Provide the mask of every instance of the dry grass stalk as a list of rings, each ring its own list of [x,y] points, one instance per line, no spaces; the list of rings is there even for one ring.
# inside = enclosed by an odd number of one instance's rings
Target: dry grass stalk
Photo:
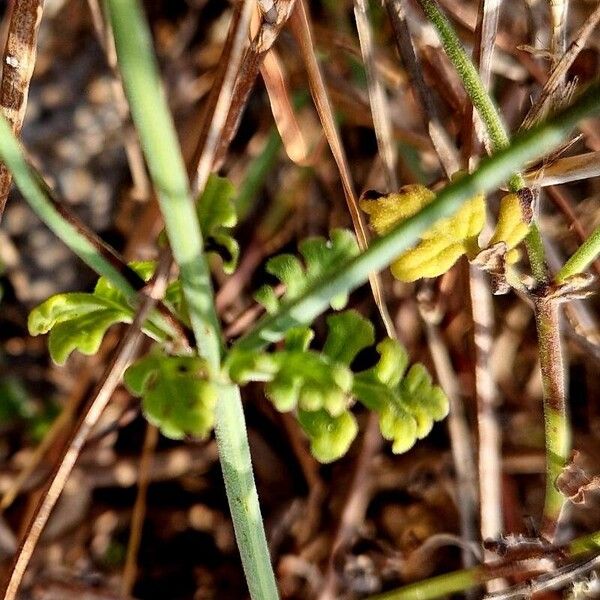
[[[475,517],[477,509],[477,485],[476,468],[474,462],[470,431],[463,404],[461,400],[460,385],[453,368],[447,347],[439,331],[438,323],[440,315],[428,309],[421,303],[420,307],[425,326],[430,353],[433,361],[436,375],[449,400],[450,406],[448,418],[448,428],[450,437],[453,462],[456,474],[456,504],[460,519],[461,539],[467,544],[476,540]],[[474,564],[472,552],[463,550],[462,557],[464,566],[467,567]]]
[[[304,0],[297,0],[290,18],[290,25],[299,45],[302,56],[307,70],[311,92],[324,132],[329,144],[340,175],[346,201],[360,248],[364,251],[368,246],[368,237],[366,227],[359,208],[351,174],[345,152],[336,126],[332,108],[318,61],[315,54],[315,47],[309,19],[308,10]],[[389,336],[395,338],[395,328],[387,310],[380,279],[378,274],[372,273],[369,279],[374,298]]]
[[[370,26],[367,13],[367,8],[365,0],[354,0],[354,12],[364,66],[366,71],[371,112],[380,156],[383,165],[388,191],[397,190],[399,186],[396,171],[397,154],[392,132],[389,104],[385,90],[377,74],[374,57],[374,50]]]
[[[498,394],[491,366],[491,354],[494,329],[494,310],[488,277],[477,267],[469,266],[469,287],[471,303],[471,314],[473,322],[473,340],[475,359],[475,393],[477,404],[477,425],[478,437],[477,458],[479,478],[479,512],[480,532],[482,540],[497,538],[503,531],[502,504],[501,432],[495,410],[498,402]],[[480,0],[476,35],[477,39],[473,53],[473,59],[478,68],[483,85],[489,90],[492,82],[491,66],[499,18],[501,0]],[[467,140],[472,140],[471,131],[482,123],[474,118],[473,105],[468,103],[468,120],[465,124]],[[500,580],[488,584],[487,591],[500,590],[504,583]],[[493,553],[485,552],[486,563],[494,559]],[[477,137],[485,139],[485,135],[480,131]],[[469,155],[468,162],[472,161],[473,157]]]
[[[600,176],[600,151],[596,151],[557,159],[547,164],[524,173],[526,180],[537,187],[553,186],[574,181],[579,181]]]
[[[121,585],[121,593],[123,597],[129,597],[132,593],[137,573],[137,558],[141,542],[143,525],[146,512],[146,500],[149,481],[149,475],[152,465],[155,451],[159,437],[159,430],[148,422],[146,430],[138,472],[138,489],[132,515],[130,533]]]
[[[573,63],[578,55],[585,46],[590,36],[600,21],[600,5],[598,5],[575,34],[574,39],[554,67],[542,90],[540,95],[536,102],[529,110],[521,126],[523,128],[529,128],[544,116],[547,105],[556,92],[561,89],[566,73]]]
[[[196,149],[193,162],[198,165],[193,189],[202,189],[201,181],[207,176],[211,169],[219,167],[236,132],[243,111],[265,56],[274,43],[280,31],[287,21],[294,4],[294,0],[261,0],[258,4],[260,18],[251,31],[251,25],[255,2],[238,3],[234,11],[226,43],[221,57],[219,70],[207,102],[206,118]],[[247,38],[250,33],[252,38],[247,48]]]
[[[151,185],[148,177],[142,152],[135,132],[131,126],[131,118],[128,105],[118,67],[113,32],[109,24],[104,20],[98,0],[87,0],[97,38],[104,51],[107,62],[112,72],[111,89],[116,110],[124,126],[123,143],[134,187],[133,192],[134,197],[144,200],[148,199],[151,193]]]
[[[404,0],[385,0],[385,4],[391,22],[398,51],[407,71],[423,112],[426,126],[430,137],[445,173],[448,177],[459,169],[458,154],[444,127],[441,123],[431,94],[425,84],[422,73],[422,68],[416,55],[407,24],[405,10],[403,6]]]
[[[196,167],[192,185],[192,190],[197,194],[203,190],[210,173],[213,169],[223,142],[223,134],[235,95],[235,86],[242,63],[244,49],[246,45],[254,4],[254,0],[245,0],[237,5],[231,24],[228,37],[221,62],[222,68],[213,87],[216,93],[209,96],[208,103],[210,119],[206,121],[207,125],[203,129],[198,145],[194,161]],[[239,106],[244,106],[246,102],[239,102]],[[214,110],[210,110],[214,105]]]
[[[2,61],[2,79],[0,83],[0,109],[3,115],[11,125],[13,132],[18,135],[21,130],[26,111],[29,87],[35,64],[36,55],[37,37],[43,10],[43,0],[20,0],[10,3],[11,9],[7,39]],[[12,180],[12,174],[0,163],[0,221],[4,211]]]

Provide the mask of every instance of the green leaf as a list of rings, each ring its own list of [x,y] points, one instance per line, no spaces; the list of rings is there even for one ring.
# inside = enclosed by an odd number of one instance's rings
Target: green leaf
[[[359,249],[354,236],[350,231],[341,229],[332,230],[330,242],[322,237],[308,238],[299,243],[299,251],[303,261],[291,254],[283,254],[272,258],[267,262],[266,270],[285,284],[286,289],[281,301],[270,286],[262,286],[255,295],[255,299],[264,306],[270,314],[277,312],[282,301],[292,300],[303,294],[309,287],[326,273],[342,266],[346,261],[359,253]],[[335,309],[341,309],[347,304],[348,294],[341,294],[331,300],[330,305]]]
[[[390,266],[393,276],[400,281],[411,282],[423,277],[435,277],[447,272],[464,253],[473,258],[479,250],[477,239],[485,223],[485,203],[483,194],[478,194],[468,201],[452,216],[437,222],[421,235],[421,241],[414,247],[400,254]],[[363,197],[360,202],[360,206],[369,216],[371,225],[378,235],[384,235],[400,223],[411,217],[435,200],[436,195],[423,185],[413,184],[402,187],[398,192],[374,197],[370,194]]]
[[[143,398],[142,407],[144,414],[148,421],[158,427],[165,436],[174,439],[180,439],[186,436],[204,438],[210,434],[214,424],[214,410],[217,398],[216,388],[207,378],[206,360],[196,356],[170,356],[155,350],[129,367],[124,376],[125,384],[132,393]]]
[[[328,334],[322,352],[332,360],[340,362],[346,365],[350,365],[358,353],[374,343],[375,337],[373,325],[356,311],[350,310],[341,313],[332,315],[327,318]]]
[[[268,382],[265,388],[267,397],[271,400],[278,411],[285,412],[298,408],[305,411],[315,411],[324,410],[333,417],[338,416],[346,410],[351,399],[352,373],[349,367],[351,362],[362,349],[372,344],[374,339],[373,326],[357,312],[351,310],[328,317],[327,322],[329,331],[322,354],[308,348],[314,334],[310,329],[302,327],[290,329],[286,335],[284,349],[268,353],[234,351],[230,353],[228,364],[230,376],[239,383],[245,383],[251,380]]]
[[[380,429],[384,438],[393,442],[393,453],[401,453],[411,448],[417,440],[425,437],[431,430],[435,421],[442,420],[448,413],[448,399],[440,387],[432,384],[431,378],[425,367],[419,363],[413,365],[405,376],[408,359],[405,349],[395,340],[387,338],[376,346],[381,358],[373,368],[354,374],[353,393],[366,407],[379,413]]]
[[[434,422],[443,419],[448,411],[448,401],[442,389],[432,384],[431,378],[424,366],[418,363],[407,369],[409,360],[406,350],[395,340],[386,337],[376,347],[380,358],[372,368],[354,374],[350,367],[359,352],[374,344],[374,326],[356,311],[348,310],[327,317],[328,333],[321,353],[309,348],[315,333],[307,327],[292,328],[287,332],[283,348],[267,352],[246,351],[238,348],[231,349],[226,367],[232,380],[242,384],[252,381],[266,382],[265,392],[277,410],[284,412],[296,409],[299,422],[309,438],[313,455],[322,462],[329,462],[338,458],[345,452],[356,434],[356,421],[349,410],[355,397],[369,409],[378,413],[380,429],[384,438],[391,441],[394,453],[405,452],[430,432]]]
[[[236,189],[229,179],[211,174],[204,190],[197,204],[197,212],[206,250],[218,254],[223,260],[223,266],[225,273],[230,274],[235,270],[239,256],[239,247],[237,242],[232,236],[229,230],[237,225],[237,217],[233,200],[236,195]]]
[[[58,364],[63,365],[74,350],[78,350],[84,354],[91,355],[97,352],[107,330],[113,325],[119,323],[132,323],[135,311],[124,295],[104,277],[100,277],[92,293],[73,292],[54,295],[32,310],[28,319],[28,327],[31,335],[38,335],[50,332],[48,344],[51,357]],[[165,298],[166,304],[187,324],[187,317],[184,311],[180,284],[177,280],[168,286]],[[137,272],[145,281],[149,280],[157,264],[151,261],[130,263],[131,268]],[[143,331],[153,339],[160,340],[164,338],[164,333],[149,320],[144,324]]]
[[[117,323],[131,323],[133,318],[133,309],[109,299],[85,293],[66,293],[53,296],[32,310],[28,319],[29,333],[33,336],[50,332],[49,349],[52,359],[58,364],[64,364],[72,351],[76,349],[87,355],[96,353],[108,328]]]
[[[300,424],[310,441],[311,447],[311,452],[316,459],[322,463],[330,463],[342,457],[348,450],[358,431],[358,426],[354,417],[351,412],[345,411],[339,415],[334,417],[324,410],[317,411],[298,411],[298,420]]]

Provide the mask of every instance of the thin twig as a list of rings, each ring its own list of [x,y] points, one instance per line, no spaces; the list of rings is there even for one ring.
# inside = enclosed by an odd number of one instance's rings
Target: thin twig
[[[105,57],[113,75],[110,85],[115,107],[123,125],[123,143],[134,187],[134,196],[139,199],[148,199],[151,193],[151,185],[146,170],[143,156],[137,135],[131,126],[131,117],[121,78],[118,69],[114,38],[111,26],[104,20],[98,0],[87,0],[90,12],[92,16],[92,21],[97,38],[104,51]]]
[[[425,84],[422,73],[422,68],[413,46],[403,4],[406,0],[385,0],[385,4],[393,29],[397,48],[417,95],[423,110],[426,127],[441,164],[448,177],[459,169],[458,154],[446,131],[442,125],[430,91]]]
[[[569,0],[549,0],[551,17],[552,31],[551,51],[553,68],[556,66],[566,51],[567,27],[567,20]]]
[[[526,599],[531,598],[536,594],[541,592],[559,589],[563,588],[579,580],[584,576],[600,566],[600,554],[586,561],[574,564],[569,564],[554,570],[551,573],[542,575],[538,578],[526,583],[517,585],[501,593],[490,594],[485,597],[486,600],[511,600],[519,598]]]
[[[396,173],[397,154],[392,133],[389,103],[385,91],[376,71],[374,57],[374,51],[371,28],[369,22],[365,0],[354,0],[354,12],[363,61],[367,77],[369,98],[375,133],[378,145],[379,153],[384,169],[388,191],[398,190],[398,179]]]
[[[346,201],[357,237],[360,248],[364,251],[368,246],[368,239],[366,227],[359,208],[347,159],[335,122],[331,105],[319,64],[315,55],[315,49],[308,10],[304,0],[297,0],[289,21],[292,31],[298,42],[303,59],[308,73],[309,83],[314,102],[333,155],[338,168]],[[388,334],[394,338],[395,328],[387,310],[380,279],[378,274],[374,272],[369,276],[372,292]]]
[[[168,280],[168,262],[164,261],[158,266],[152,281],[141,294],[141,301],[132,324],[127,330],[115,353],[113,358],[107,366],[94,394],[89,401],[58,459],[52,475],[43,491],[11,567],[11,574],[6,586],[4,600],[15,600],[22,579],[28,564],[50,515],[63,489],[87,438],[107,405],[125,370],[134,357],[142,339],[141,327],[157,301],[163,296]]]
[[[473,325],[473,336],[475,360],[475,392],[477,403],[477,417],[478,443],[477,458],[479,475],[480,531],[482,540],[498,537],[502,533],[501,444],[501,433],[496,414],[496,405],[498,401],[497,389],[493,378],[490,359],[494,326],[494,310],[489,282],[486,275],[480,269],[469,265],[469,287]],[[483,86],[490,91],[492,81],[491,65],[499,18],[500,0],[480,0],[477,31],[477,39],[473,54],[474,61],[478,68]],[[473,117],[473,105],[469,104],[469,120],[466,124],[466,137],[472,139],[471,131],[476,123]],[[488,584],[488,591],[498,589],[498,582]],[[493,559],[493,553],[486,552],[485,557],[487,563]]]
[[[475,519],[477,504],[477,487],[476,468],[474,463],[470,432],[463,404],[460,398],[460,388],[446,347],[441,337],[437,323],[437,319],[421,305],[421,310],[426,326],[427,339],[436,374],[438,379],[448,398],[450,405],[448,423],[454,467],[456,472],[456,504],[460,517],[460,525],[461,539],[468,544],[476,541]],[[474,564],[472,552],[463,550],[462,554],[463,564],[467,567]]]
[[[294,0],[261,0],[258,4],[260,19],[250,45],[246,49],[254,3],[246,1],[238,3],[231,22],[227,40],[222,54],[221,67],[210,95],[207,101],[208,108],[200,137],[196,147],[193,162],[198,164],[192,187],[197,190],[204,189],[202,183],[213,168],[217,168],[222,161],[237,129],[244,108],[247,102],[265,55],[274,43],[281,29],[286,22],[294,5]]]
[[[477,401],[478,457],[480,501],[480,530],[482,539],[497,538],[502,532],[501,446],[501,431],[497,420],[496,407],[498,400],[497,388],[493,379],[490,357],[494,322],[492,296],[486,276],[479,268],[469,266],[469,284],[474,331],[475,367],[475,386]],[[491,561],[492,556],[487,553],[486,558]]]
[[[132,515],[130,533],[121,585],[121,593],[124,598],[131,595],[135,582],[137,571],[137,558],[142,537],[142,532],[146,511],[146,499],[149,482],[149,473],[151,469],[155,450],[159,437],[158,429],[148,422],[138,471],[138,489]]]
[[[235,19],[231,25],[231,45],[227,61],[222,64],[226,65],[223,75],[222,84],[218,89],[218,94],[210,120],[206,129],[206,135],[201,146],[197,150],[198,160],[192,188],[199,192],[204,189],[206,182],[215,162],[221,142],[221,138],[233,102],[236,80],[242,63],[244,48],[246,44],[254,4],[254,0],[245,0],[240,3],[239,20]]]
[[[529,128],[535,123],[544,115],[544,111],[549,99],[557,92],[563,83],[566,73],[573,63],[578,55],[585,46],[590,36],[600,21],[600,3],[588,17],[584,23],[576,33],[574,39],[554,67],[541,92],[539,97],[535,103],[529,110],[522,123],[521,128]]]
[[[0,83],[0,111],[10,124],[13,132],[18,136],[21,130],[26,110],[29,87],[35,64],[37,45],[37,37],[42,16],[44,0],[21,0],[10,3],[11,9],[7,41],[2,59],[2,79]],[[1,221],[12,181],[12,175],[4,164],[0,164],[0,221]]]

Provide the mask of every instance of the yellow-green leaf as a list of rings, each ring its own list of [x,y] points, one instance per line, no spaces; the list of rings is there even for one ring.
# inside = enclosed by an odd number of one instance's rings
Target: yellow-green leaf
[[[514,249],[526,236],[530,230],[531,217],[524,213],[522,202],[520,197],[515,192],[504,196],[501,201],[500,206],[498,220],[494,233],[490,241],[490,246],[503,241],[506,245],[507,251],[506,260],[509,264],[517,261],[519,257],[519,253]]]
[[[391,265],[391,271],[395,278],[408,283],[423,277],[435,277],[447,272],[463,253],[473,257],[479,250],[477,238],[485,223],[485,205],[484,196],[480,194],[467,201],[453,216],[437,222],[421,236],[421,241],[413,248],[402,253]],[[412,216],[435,199],[435,194],[423,185],[414,184],[401,187],[400,191],[381,196],[374,196],[371,192],[360,200],[361,209],[369,215],[370,224],[379,235],[383,235],[400,223]]]

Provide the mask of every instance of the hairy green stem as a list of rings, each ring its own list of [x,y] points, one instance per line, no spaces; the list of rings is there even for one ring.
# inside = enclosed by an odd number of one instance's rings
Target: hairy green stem
[[[551,310],[549,303],[540,301],[535,303],[535,309],[542,376],[544,382],[543,391],[544,415],[546,439],[546,492],[542,522],[542,528],[548,537],[553,538],[564,500],[555,487],[555,480],[565,463],[570,446],[569,439],[569,425],[566,407],[562,358],[560,352],[561,343],[558,325],[558,310],[554,305]],[[508,143],[508,137],[497,109],[483,84],[475,67],[465,52],[459,39],[449,22],[438,6],[436,0],[418,0],[423,10],[438,32],[446,53],[456,69],[471,100],[486,126],[494,150],[505,147]],[[543,286],[548,280],[543,240],[537,224],[533,222],[525,241],[532,272],[539,287]],[[578,258],[574,263],[577,269],[600,244],[600,233],[598,239],[591,242],[583,252],[585,259]],[[509,178],[509,189],[516,191],[525,187],[524,178],[518,173]]]
[[[562,283],[567,279],[584,271],[596,258],[600,253],[600,225],[592,233],[563,266],[555,276],[555,282]]]
[[[330,300],[340,294],[347,293],[367,281],[369,273],[385,268],[402,252],[411,246],[433,223],[454,213],[463,202],[477,194],[494,188],[501,184],[508,175],[529,161],[540,157],[558,145],[582,117],[600,110],[600,81],[591,86],[569,107],[554,116],[544,123],[515,137],[510,146],[483,160],[477,170],[454,181],[441,191],[433,202],[383,236],[372,241],[368,249],[332,273],[326,273],[295,300],[284,303],[277,313],[264,317],[251,331],[236,342],[235,347],[256,350],[281,339],[286,331],[291,327],[312,322],[315,317],[326,309]]]
[[[223,389],[216,407],[216,434],[219,450],[220,461],[235,532],[248,585],[254,600],[269,600],[278,598],[276,583],[273,571],[270,566],[267,542],[262,521],[259,500],[253,475],[244,414],[241,400],[239,386],[227,385]]]
[[[563,354],[561,344],[558,302],[554,299],[541,297],[534,301],[534,309],[538,338],[539,354],[543,388],[546,460],[546,491],[541,532],[549,541],[553,541],[564,504],[566,500],[556,487],[555,483],[567,461],[571,446],[571,438],[566,399]]]
[[[496,152],[509,144],[509,138],[497,108],[485,87],[474,64],[464,49],[461,42],[449,21],[439,7],[435,0],[417,0],[424,12],[436,29],[445,51],[460,77],[466,92],[485,125],[493,150]],[[526,240],[526,246],[533,274],[538,284],[547,280],[547,274],[543,242],[536,223],[533,223]],[[515,172],[507,174],[509,189],[514,192],[525,187],[525,180],[516,169]]]
[[[180,277],[199,353],[209,362],[212,378],[221,379],[221,330],[215,308],[209,269],[203,250],[203,241],[178,140],[161,84],[149,30],[137,0],[105,0],[114,33],[118,61],[131,111],[158,198],[173,256],[180,269]],[[267,545],[253,473],[239,388],[226,383],[216,407],[216,433],[225,486],[243,566],[251,596],[255,600],[277,600],[278,594]]]
[[[497,109],[481,80],[477,69],[463,47],[461,42],[449,21],[440,9],[435,0],[417,0],[427,17],[436,29],[445,51],[448,57],[456,69],[465,89],[486,127],[494,152],[509,145],[509,139]]]

